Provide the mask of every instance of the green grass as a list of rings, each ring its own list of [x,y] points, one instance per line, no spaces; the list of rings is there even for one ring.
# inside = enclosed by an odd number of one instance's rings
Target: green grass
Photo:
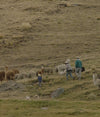
[[[91,117],[91,116],[95,117],[99,117],[100,115],[100,94],[98,89],[94,86],[92,81],[91,74],[87,74],[89,75],[83,75],[83,79],[79,81],[76,79],[77,80],[72,80],[70,77],[68,81],[67,81],[65,76],[53,75],[49,75],[47,78],[47,75],[43,75],[43,81],[41,89],[40,87],[39,89],[37,79],[30,79],[25,81],[24,84],[27,85],[28,93],[29,97],[30,95],[31,100],[19,99],[1,99],[0,102],[0,117],[34,117],[32,116],[40,117],[44,117],[42,116],[49,117],[86,117]],[[64,93],[58,97],[56,98],[51,98],[50,96],[52,92],[58,88],[59,87],[65,88],[64,89]],[[41,97],[38,99],[34,99],[34,95],[38,95]]]
[[[4,92],[0,92],[0,98],[2,98],[0,101],[0,117],[100,117],[100,90],[93,85],[91,69],[94,64],[99,71],[100,69],[100,34],[99,32],[100,28],[99,24],[100,18],[99,10],[100,2],[99,0],[83,0],[72,0],[68,1],[64,0],[22,0],[13,2],[6,0],[0,1],[1,6],[0,11],[1,9],[1,17],[0,30],[1,28],[0,37],[0,59],[1,63],[0,63],[2,70],[6,63],[10,67],[16,66],[23,71],[27,71],[32,69],[32,64],[34,68],[40,68],[42,63],[46,66],[54,68],[55,66],[63,63],[68,58],[70,58],[72,67],[75,67],[75,62],[76,56],[80,55],[84,67],[86,68],[86,72],[82,74],[83,79],[81,81],[75,80],[74,81],[70,78],[67,82],[66,80],[66,76],[61,76],[56,74],[52,75],[43,75],[43,81],[41,89],[38,86],[38,81],[34,77],[34,79],[18,81],[27,85],[27,92],[15,92],[15,95],[12,91]],[[64,89],[64,93],[57,98],[53,99],[51,97],[51,93],[60,87]],[[69,2],[72,4],[80,4],[80,6],[66,7],[59,7],[59,4],[65,3]],[[32,27],[28,30],[22,30],[22,24],[25,22],[30,23]],[[32,100],[25,100],[26,95],[30,96]],[[34,95],[39,95],[41,99],[34,99]],[[8,99],[3,99],[2,97],[6,98]]]
[[[41,117],[43,116],[48,117],[70,117],[68,116],[73,117],[85,117],[83,116],[89,117],[93,116],[94,117],[99,117],[100,113],[99,108],[100,110],[100,102],[98,101],[87,101],[89,102],[85,101],[63,101],[55,100],[33,101],[26,101],[10,100],[0,100],[0,116],[3,117],[30,117],[34,116]]]

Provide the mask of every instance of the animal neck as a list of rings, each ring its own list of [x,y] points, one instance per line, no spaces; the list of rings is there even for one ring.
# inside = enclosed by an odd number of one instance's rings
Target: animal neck
[[[7,75],[8,67],[5,67],[5,80],[7,80]]]
[[[95,85],[97,74],[95,73],[93,73],[93,81]]]

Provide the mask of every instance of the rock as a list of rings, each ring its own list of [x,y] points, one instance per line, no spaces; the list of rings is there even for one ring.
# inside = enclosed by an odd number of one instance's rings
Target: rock
[[[40,109],[44,110],[48,110],[48,107],[43,107]]]
[[[57,98],[58,97],[63,93],[64,93],[64,89],[63,88],[59,88],[51,94],[52,99],[53,98]]]
[[[93,93],[92,93],[88,95],[88,99],[93,100],[94,100],[98,97]]]

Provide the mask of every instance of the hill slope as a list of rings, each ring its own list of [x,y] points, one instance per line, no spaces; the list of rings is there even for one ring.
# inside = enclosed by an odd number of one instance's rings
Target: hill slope
[[[14,68],[18,68],[22,72],[27,72],[31,70],[40,69],[42,63],[43,65],[54,69],[55,65],[62,64],[67,58],[71,58],[71,65],[74,67],[76,56],[80,55],[86,70],[86,72],[82,74],[82,80],[79,81],[70,79],[69,81],[66,81],[66,76],[64,75],[61,76],[57,74],[43,75],[43,83],[41,88],[38,87],[38,82],[36,77],[28,79],[28,78],[20,80],[6,82],[4,81],[0,86],[0,116],[3,117],[30,117],[35,116],[39,117],[43,116],[48,117],[54,116],[52,117],[91,117],[91,115],[94,117],[100,117],[100,91],[94,86],[92,81],[91,66],[93,65],[100,70],[100,9],[100,0],[0,0],[0,70],[3,70],[6,64],[10,69]],[[64,93],[57,98],[52,99],[51,94],[59,87],[64,89]],[[28,98],[30,100],[25,100]],[[36,98],[39,96],[39,99]]]
[[[100,17],[99,13],[100,3],[98,0],[91,0],[91,3],[89,0],[85,1],[81,0],[71,0],[67,1],[63,0],[27,0],[13,0],[15,1],[9,0],[2,0],[4,1],[0,1],[0,15],[1,19],[0,28],[0,50],[1,66],[10,65],[14,65],[29,64],[38,65],[43,64],[45,65],[50,64],[50,67],[63,62],[68,58],[72,59],[71,60],[74,66],[74,62],[77,55],[80,55],[83,62],[88,69],[94,62],[94,65],[99,66],[100,58],[99,54],[100,50],[100,32],[99,34],[100,26]]]

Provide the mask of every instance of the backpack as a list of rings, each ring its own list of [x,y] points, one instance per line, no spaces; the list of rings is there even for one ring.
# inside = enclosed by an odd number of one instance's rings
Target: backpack
[[[84,72],[85,71],[85,67],[82,67],[81,72]]]

